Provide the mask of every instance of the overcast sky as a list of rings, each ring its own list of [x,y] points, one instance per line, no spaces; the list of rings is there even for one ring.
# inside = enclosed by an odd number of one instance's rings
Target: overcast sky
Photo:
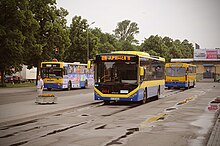
[[[179,39],[181,40],[186,39],[193,43],[198,43],[201,48],[220,48],[220,0],[57,0],[57,6],[62,7],[68,10],[69,14],[66,18],[68,22],[67,25],[69,26],[71,22],[73,17],[76,15],[88,20],[89,24],[95,22],[91,27],[93,28],[96,27],[101,28],[102,32],[107,32],[112,34],[117,25],[117,23],[127,19],[137,23],[139,28],[140,32],[136,37],[142,44],[144,38],[147,38],[151,35],[167,36],[173,39]]]

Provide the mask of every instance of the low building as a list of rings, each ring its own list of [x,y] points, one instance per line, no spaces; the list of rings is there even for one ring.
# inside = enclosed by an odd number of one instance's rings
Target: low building
[[[197,65],[197,81],[199,81],[205,79],[213,79],[215,82],[219,77],[220,79],[220,48],[215,48],[217,49],[194,49],[194,58],[178,59],[171,59],[171,62],[182,62],[189,63]]]

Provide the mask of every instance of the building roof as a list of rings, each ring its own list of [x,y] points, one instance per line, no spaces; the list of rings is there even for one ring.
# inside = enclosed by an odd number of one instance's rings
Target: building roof
[[[170,62],[193,62],[195,60],[192,58],[175,58],[170,60],[172,61]]]

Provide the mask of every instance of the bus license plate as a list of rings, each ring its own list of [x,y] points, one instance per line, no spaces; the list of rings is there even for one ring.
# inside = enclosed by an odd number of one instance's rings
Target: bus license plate
[[[119,100],[119,98],[111,98],[111,100]]]

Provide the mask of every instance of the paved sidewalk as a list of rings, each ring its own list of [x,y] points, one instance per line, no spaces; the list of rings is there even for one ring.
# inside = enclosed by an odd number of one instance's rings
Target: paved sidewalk
[[[220,111],[218,114],[219,114],[217,118],[214,126],[210,137],[208,141],[207,146],[220,146],[220,113],[219,115]]]
[[[101,102],[99,101],[94,101],[93,97],[93,93],[88,93],[86,94],[81,94],[72,96],[58,97],[57,104],[36,104],[34,100],[22,102],[13,103],[9,104],[0,105],[0,125],[15,121],[33,117],[47,114],[52,113],[54,113],[58,111],[62,111],[73,108],[81,106],[98,102]]]

